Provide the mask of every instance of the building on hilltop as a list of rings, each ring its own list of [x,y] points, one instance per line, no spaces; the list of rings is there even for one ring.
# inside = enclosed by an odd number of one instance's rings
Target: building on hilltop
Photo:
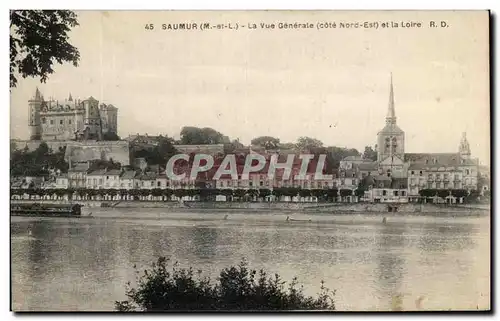
[[[77,99],[73,99],[71,93],[65,101],[52,100],[54,99],[45,100],[43,96],[37,88],[33,97],[28,101],[29,107],[29,118],[28,123],[30,131],[30,140],[58,141],[59,140],[102,140],[104,134],[109,133],[117,134],[117,117],[118,109],[110,104],[99,104],[99,101],[92,97],[83,100]]]

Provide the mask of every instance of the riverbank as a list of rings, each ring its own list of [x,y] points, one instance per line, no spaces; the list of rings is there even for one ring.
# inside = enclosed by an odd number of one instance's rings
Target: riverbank
[[[186,202],[182,203],[170,201],[171,202],[149,201],[73,201],[87,208],[104,208],[108,207],[117,209],[122,208],[159,208],[167,210],[183,211],[207,211],[230,212],[235,210],[249,212],[288,211],[310,213],[388,213],[388,204],[376,203],[321,203],[287,202]],[[445,204],[424,204],[408,203],[406,204],[393,204],[390,206],[397,206],[397,213],[457,213],[457,212],[465,214],[469,212],[489,214],[490,206],[486,204],[444,205]],[[14,200],[11,204],[39,203],[68,204],[68,201],[62,200],[57,201],[51,200]]]

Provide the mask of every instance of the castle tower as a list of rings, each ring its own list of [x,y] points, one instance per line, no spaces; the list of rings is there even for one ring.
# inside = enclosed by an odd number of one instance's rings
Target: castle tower
[[[388,109],[385,126],[378,134],[377,145],[378,149],[377,151],[378,161],[381,162],[389,158],[393,159],[395,157],[399,158],[402,162],[404,159],[404,133],[397,125],[397,120],[395,110],[394,93],[392,77],[392,73],[391,72],[389,98]]]
[[[42,135],[42,131],[40,117],[40,112],[43,101],[43,98],[38,88],[36,88],[35,96],[28,101],[29,105],[28,123],[30,134],[30,140],[40,140]]]
[[[459,152],[462,159],[470,159],[471,155],[469,142],[468,141],[466,136],[466,132],[463,132],[461,140],[459,147]]]
[[[102,140],[102,136],[101,119],[99,109],[99,102],[95,99],[93,97],[89,97],[89,98],[83,101],[84,109],[84,118],[83,125],[84,139]]]

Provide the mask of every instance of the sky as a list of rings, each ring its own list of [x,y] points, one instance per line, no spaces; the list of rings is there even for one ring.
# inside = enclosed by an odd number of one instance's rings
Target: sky
[[[489,24],[487,11],[423,12],[413,11],[391,12],[355,12],[343,11],[279,12],[101,11],[77,11],[80,25],[70,32],[70,42],[79,49],[81,57],[79,68],[70,64],[58,65],[45,84],[34,78],[19,79],[18,87],[11,90],[11,137],[28,139],[28,99],[33,96],[37,85],[46,98],[64,100],[71,93],[73,97],[82,99],[92,96],[104,103],[111,103],[118,108],[118,134],[122,137],[137,133],[153,135],[162,134],[178,138],[181,128],[185,126],[212,127],[233,139],[239,138],[242,143],[249,144],[251,139],[263,135],[278,137],[283,142],[295,142],[300,135],[320,139],[325,145],[356,148],[362,152],[365,145],[375,146],[377,132],[383,128],[389,100],[390,73],[393,77],[397,123],[405,132],[405,152],[457,152],[462,132],[466,132],[473,156],[488,166],[490,157],[489,68]],[[262,23],[296,22],[336,22],[337,29],[249,29],[247,24]],[[195,30],[171,31],[161,30],[161,24],[184,22],[239,25],[239,30]],[[348,28],[340,30],[338,22],[379,22],[379,29]],[[381,22],[421,22],[422,28],[381,28]],[[448,28],[429,28],[430,20],[447,22]],[[146,30],[145,24],[155,24],[155,30]]]

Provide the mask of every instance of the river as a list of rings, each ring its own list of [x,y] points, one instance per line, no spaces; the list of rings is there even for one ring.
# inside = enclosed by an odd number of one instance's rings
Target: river
[[[11,218],[11,251],[12,307],[14,311],[113,311],[115,300],[125,300],[125,282],[135,280],[134,265],[143,270],[159,256],[165,256],[185,267],[192,266],[195,270],[202,269],[206,275],[215,276],[223,268],[246,259],[251,267],[257,269],[263,268],[272,273],[278,273],[287,281],[297,276],[307,295],[314,295],[319,291],[321,279],[329,289],[336,290],[335,299],[337,310],[359,311],[402,310],[465,310],[490,309],[490,219],[485,216],[457,217],[433,215],[421,216],[407,216],[399,213],[388,217],[386,224],[382,224],[381,215],[311,215],[283,213],[231,214],[224,220],[225,213],[221,214],[202,212],[165,213],[160,209],[94,209],[91,218]],[[295,219],[306,219],[312,222],[285,222],[287,215]]]

